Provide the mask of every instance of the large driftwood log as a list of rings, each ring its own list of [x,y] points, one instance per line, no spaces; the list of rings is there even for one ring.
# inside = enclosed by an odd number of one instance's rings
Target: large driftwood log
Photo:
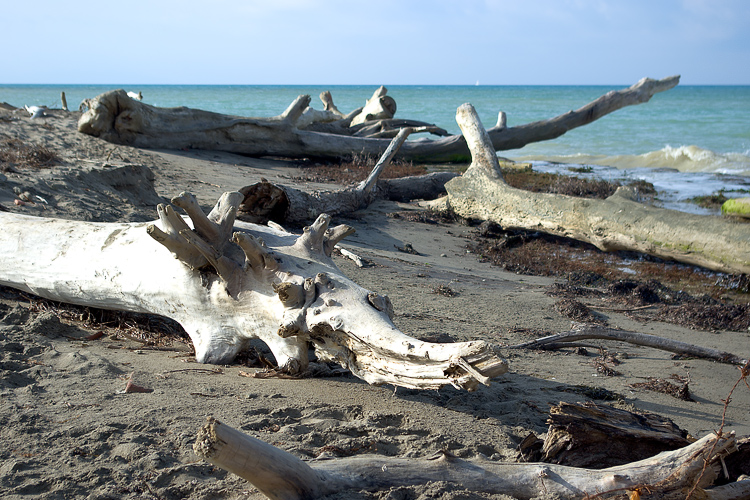
[[[289,223],[301,223],[313,220],[322,212],[330,215],[347,214],[366,207],[377,197],[397,201],[409,201],[417,198],[426,199],[433,199],[445,192],[445,183],[459,174],[448,172],[436,172],[422,176],[412,176],[403,178],[379,180],[379,176],[388,165],[413,129],[407,127],[400,130],[366,179],[354,186],[334,191],[305,191],[289,186],[272,184],[263,178],[259,183],[243,187],[238,191],[245,196],[239,208],[239,216],[241,220],[262,224],[272,221],[280,224]]]
[[[597,470],[592,470],[542,463],[499,463],[486,460],[466,461],[443,454],[424,460],[413,460],[375,455],[366,455],[306,463],[286,452],[212,419],[208,423],[200,431],[193,448],[198,455],[211,463],[246,479],[272,500],[305,500],[319,498],[328,494],[359,490],[376,491],[398,486],[418,485],[433,481],[445,481],[458,484],[467,490],[495,494],[506,494],[522,500],[543,496],[552,498],[579,499],[595,495],[599,498],[610,498],[616,494],[623,498],[628,492],[643,491],[655,495],[648,498],[685,498],[689,490],[695,486],[697,498],[714,498],[708,488],[716,477],[716,466],[704,466],[734,447],[735,438],[732,433],[720,435],[711,434],[686,447],[626,465]],[[746,495],[750,494],[750,480],[737,489]]]
[[[353,153],[379,157],[389,145],[389,139],[361,137],[348,135],[353,115],[346,118],[345,126],[328,124],[324,132],[300,128],[298,122],[310,103],[310,96],[299,96],[282,115],[270,118],[243,118],[187,108],[157,108],[129,98],[123,90],[104,93],[86,101],[87,111],[83,113],[78,125],[79,131],[114,143],[150,148],[182,149],[186,148],[219,150],[254,156],[309,157],[336,159],[350,157]],[[679,75],[659,80],[645,78],[627,89],[612,91],[580,108],[547,120],[535,122],[515,127],[506,127],[502,119],[489,133],[493,146],[496,150],[518,149],[527,144],[556,138],[571,129],[585,125],[623,107],[646,102],[655,94],[672,88],[679,83]],[[460,134],[433,140],[426,139],[406,142],[397,155],[401,159],[425,162],[450,162],[469,161],[470,155],[465,140]]]
[[[345,225],[329,228],[330,217],[322,213],[300,236],[280,229],[235,221],[236,211],[243,197],[238,193],[225,193],[208,215],[204,214],[194,196],[184,193],[171,202],[185,211],[189,218],[183,218],[170,205],[158,205],[159,220],[152,223],[96,223],[39,218],[7,213],[0,214],[0,283],[59,301],[94,307],[158,314],[177,320],[192,338],[198,362],[228,364],[255,337],[267,343],[279,366],[291,372],[301,372],[308,366],[308,346],[312,343],[320,360],[339,363],[367,382],[415,388],[437,388],[447,384],[471,390],[508,370],[492,345],[479,341],[450,344],[425,343],[400,332],[391,320],[393,309],[388,298],[362,288],[342,274],[330,257],[335,244],[355,230]]]
[[[652,207],[639,203],[632,188],[620,187],[615,194],[604,200],[588,199],[542,193],[533,193],[510,187],[503,179],[497,157],[491,141],[471,104],[465,104],[458,108],[457,120],[472,152],[472,164],[463,176],[455,178],[446,184],[450,208],[462,217],[492,221],[507,229],[525,229],[544,232],[588,242],[605,251],[631,250],[728,273],[750,273],[750,225],[737,223],[719,217],[695,215],[677,211]]]
[[[238,215],[241,220],[257,223],[265,223],[271,221],[281,224],[299,224],[313,220],[319,213],[327,213],[331,215],[347,214],[366,207],[376,198],[402,202],[406,202],[418,199],[432,200],[445,193],[445,184],[459,174],[451,172],[434,172],[429,174],[391,179],[381,179],[377,181],[377,189],[369,194],[361,192],[358,186],[332,191],[305,191],[286,185],[270,183],[264,179],[255,184],[237,190],[245,196]]]

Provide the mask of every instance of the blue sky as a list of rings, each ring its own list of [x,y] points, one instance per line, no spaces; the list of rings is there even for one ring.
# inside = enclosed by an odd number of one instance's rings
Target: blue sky
[[[750,0],[391,0],[365,1],[351,0],[164,0],[112,2],[67,0],[3,2],[2,13],[0,83],[181,84],[470,84],[631,84],[645,76],[658,78],[681,73],[681,84],[750,84]]]

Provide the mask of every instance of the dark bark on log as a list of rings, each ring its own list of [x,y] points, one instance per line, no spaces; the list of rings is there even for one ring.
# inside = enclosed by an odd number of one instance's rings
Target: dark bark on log
[[[400,128],[409,127],[430,133],[435,135],[446,136],[450,135],[447,131],[432,124],[415,120],[397,119],[385,119],[372,122],[367,122],[357,126],[351,127],[352,135],[359,137],[376,137],[383,138],[391,134],[395,135]]]
[[[186,108],[158,108],[130,99],[123,89],[102,94],[85,102],[87,109],[79,121],[79,131],[115,143],[147,148],[219,150],[252,156],[267,156],[339,159],[356,154],[381,156],[390,142],[386,139],[359,137],[297,129],[296,121],[310,102],[310,96],[300,96],[284,114],[271,118],[242,118]],[[656,93],[673,88],[679,81],[679,75],[660,80],[643,79],[629,88],[610,92],[577,110],[560,115],[551,119],[508,128],[500,124],[488,132],[495,150],[517,149],[527,144],[556,138],[571,129],[585,125],[622,107],[646,102]],[[431,163],[468,161],[471,157],[465,141],[460,134],[433,140],[409,141],[399,152],[398,159]],[[329,130],[342,131],[341,127],[335,126]]]
[[[687,431],[681,429],[669,419],[653,413],[633,413],[625,410],[592,403],[576,404],[562,402],[550,409],[549,427],[541,453],[542,462],[585,468],[600,469],[625,464],[654,456],[664,451],[675,450],[690,444]]]

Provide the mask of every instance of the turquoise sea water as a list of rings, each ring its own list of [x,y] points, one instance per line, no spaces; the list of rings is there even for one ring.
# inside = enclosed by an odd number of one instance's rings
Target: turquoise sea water
[[[539,169],[561,170],[569,166],[591,165],[593,174],[600,177],[644,179],[655,183],[666,204],[700,194],[709,194],[720,189],[745,191],[750,186],[750,86],[679,86],[671,90],[656,95],[647,103],[624,108],[586,126],[572,130],[557,139],[529,145],[519,150],[498,152],[501,156],[532,162]],[[143,93],[143,102],[162,107],[184,106],[242,116],[265,117],[279,115],[299,94],[311,94],[313,107],[323,109],[317,97],[323,90],[330,90],[338,108],[345,113],[363,105],[378,86],[214,86],[172,85],[120,86],[114,85],[0,85],[0,100],[16,106],[41,105],[60,108],[60,92],[65,91],[69,108],[76,108],[82,100],[116,88]],[[495,125],[499,110],[506,112],[509,126],[547,119],[584,105],[611,90],[617,90],[627,86],[388,86],[388,93],[398,102],[396,117],[415,119],[436,124],[453,133],[460,133],[455,121],[455,108],[466,102],[473,104],[487,128]]]

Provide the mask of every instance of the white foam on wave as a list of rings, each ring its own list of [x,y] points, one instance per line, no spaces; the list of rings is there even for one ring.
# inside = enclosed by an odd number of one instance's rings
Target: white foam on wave
[[[719,153],[693,145],[673,147],[669,145],[660,150],[637,155],[600,155],[584,154],[548,156],[537,155],[515,158],[520,161],[546,161],[558,163],[609,166],[621,169],[653,168],[661,169],[665,168],[677,170],[683,172],[708,172],[722,174],[750,176],[750,151],[726,153]]]

